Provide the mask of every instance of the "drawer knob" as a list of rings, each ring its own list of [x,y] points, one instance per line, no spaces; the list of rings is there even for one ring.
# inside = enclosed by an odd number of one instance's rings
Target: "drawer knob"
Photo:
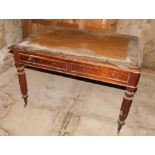
[[[111,76],[113,78],[117,77],[115,76],[117,75],[113,72]]]
[[[28,60],[31,61],[32,61],[32,57],[29,57]]]
[[[86,70],[84,67],[83,69],[84,73]]]

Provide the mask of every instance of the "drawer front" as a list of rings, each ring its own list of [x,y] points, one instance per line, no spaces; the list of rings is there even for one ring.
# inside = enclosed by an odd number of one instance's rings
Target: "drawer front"
[[[34,66],[42,68],[54,70],[56,71],[67,72],[74,75],[84,77],[93,79],[107,82],[111,82],[118,83],[127,84],[129,80],[130,73],[122,70],[116,69],[112,67],[105,66],[101,66],[86,64],[84,63],[70,62],[63,60],[56,59],[52,58],[53,59],[31,55],[20,54],[20,60],[25,64]]]
[[[121,70],[119,70],[112,68],[108,67],[110,68],[106,67],[101,67],[101,74],[100,75],[106,78],[117,81],[121,81],[127,83],[129,79],[129,75],[131,75],[129,73]]]
[[[66,71],[67,69],[67,63],[63,61],[56,60],[50,59],[42,59],[42,63],[43,65],[51,67],[55,69],[62,69]]]
[[[28,55],[30,56],[26,55],[20,54],[20,60],[26,62],[24,63],[29,63],[33,65],[33,64],[36,65],[45,67],[53,69],[59,69],[65,71],[67,70],[67,63],[64,61],[52,59],[37,57],[39,56]]]
[[[80,74],[86,77],[92,77],[97,78],[97,77],[101,79],[108,79],[114,81],[119,81],[125,83],[127,83],[129,79],[129,73],[121,70],[113,69],[115,68],[96,66],[84,64],[72,63],[71,64],[70,72],[77,75],[78,73],[80,77]]]
[[[90,74],[91,75],[95,75],[99,73],[99,67],[97,67],[89,65],[85,65],[73,63],[71,63],[71,72],[75,72],[79,73],[88,74],[89,75]]]

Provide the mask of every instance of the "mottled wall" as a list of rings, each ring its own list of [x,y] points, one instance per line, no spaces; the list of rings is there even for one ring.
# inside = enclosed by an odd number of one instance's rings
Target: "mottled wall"
[[[11,61],[12,57],[11,54],[8,54],[8,46],[12,45],[12,44],[17,42],[21,40],[22,36],[21,20],[12,20],[0,19],[0,73],[4,71],[11,65]]]
[[[140,47],[139,56],[140,62],[142,65],[142,67],[153,69],[155,69],[155,20],[150,20],[146,19],[148,20],[119,20],[117,29],[117,33],[128,34],[130,34],[134,35],[139,36],[140,40]]]
[[[126,34],[130,34],[134,35],[139,36],[140,40],[140,48],[139,55],[140,63],[141,63],[143,67],[148,68],[155,69],[155,20],[119,20],[118,23],[117,29],[117,33]],[[8,50],[7,47],[12,44],[17,42],[22,39],[22,34],[21,21],[19,20],[0,20],[0,73],[3,67],[3,70],[8,67],[10,63],[9,64],[11,56],[8,54]]]
[[[146,68],[150,68],[155,69],[155,20],[147,20],[144,25],[144,26],[141,36],[142,43],[144,44],[143,51],[143,59],[142,66]]]

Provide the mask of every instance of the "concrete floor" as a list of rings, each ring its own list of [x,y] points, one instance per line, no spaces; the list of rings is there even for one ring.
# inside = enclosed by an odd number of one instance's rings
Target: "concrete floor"
[[[122,99],[124,94],[124,90],[88,82],[52,74],[26,69],[27,78],[29,90],[29,102],[26,108],[23,107],[23,101],[20,94],[18,81],[16,73],[16,69],[13,67],[0,75],[0,135],[86,135],[116,135],[117,127],[117,120]],[[144,71],[141,77],[138,90],[135,96],[131,110],[127,119],[126,124],[121,131],[121,135],[155,135],[155,72],[148,72]]]

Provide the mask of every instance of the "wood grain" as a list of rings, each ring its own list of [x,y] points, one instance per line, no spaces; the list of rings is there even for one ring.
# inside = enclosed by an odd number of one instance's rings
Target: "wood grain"
[[[38,44],[42,46],[45,46],[49,48],[59,48],[54,50],[60,51],[58,50],[60,49],[65,51],[69,50],[75,52],[92,56],[98,56],[114,58],[115,59],[126,60],[126,59],[128,55],[128,48],[129,38],[120,36],[100,35],[96,35],[79,31],[75,30],[62,29],[52,28],[45,33],[31,39],[31,43]]]
[[[87,30],[101,32],[114,32],[116,30],[117,24],[117,20],[111,19],[43,19],[30,19],[28,20],[22,20],[23,25],[24,29],[24,30],[23,34],[24,38],[28,36],[33,33],[38,31],[46,26],[59,26],[64,27],[75,28],[81,30]]]

